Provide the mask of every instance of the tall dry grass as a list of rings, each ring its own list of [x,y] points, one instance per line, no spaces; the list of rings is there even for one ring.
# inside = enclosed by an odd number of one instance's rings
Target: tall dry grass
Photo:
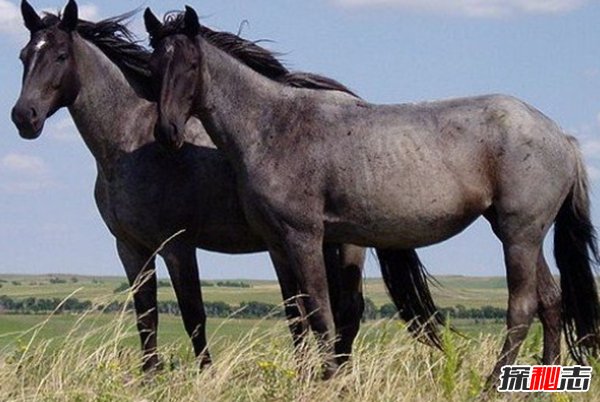
[[[293,353],[289,335],[279,329],[250,331],[237,340],[219,341],[218,330],[210,345],[219,351],[213,355],[214,365],[200,373],[189,351],[189,345],[163,345],[160,350],[165,364],[164,370],[151,377],[140,373],[141,354],[137,348],[123,347],[123,341],[135,334],[130,313],[123,311],[108,325],[90,326],[88,320],[95,320],[93,311],[81,316],[71,328],[65,328],[64,336],[50,340],[39,339],[39,335],[47,320],[28,331],[27,342],[14,345],[0,352],[0,401],[319,401],[463,401],[480,400],[486,374],[490,372],[501,345],[502,334],[482,335],[474,339],[463,338],[445,330],[443,336],[446,354],[420,344],[398,328],[402,324],[397,321],[381,321],[365,329],[356,343],[352,364],[330,381],[320,381],[318,370],[320,358],[313,345],[307,349],[304,367],[299,368]],[[509,397],[495,393],[489,394],[489,399],[558,401],[577,400],[600,401],[600,381],[594,377],[591,390],[587,394],[571,395],[562,394]],[[541,351],[541,336],[538,328],[527,340],[519,359],[520,363],[534,364]],[[594,367],[597,374],[600,365]]]

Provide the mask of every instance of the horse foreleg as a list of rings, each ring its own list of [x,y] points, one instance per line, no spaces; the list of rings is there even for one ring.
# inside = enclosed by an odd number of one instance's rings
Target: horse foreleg
[[[186,244],[182,244],[175,242],[167,245],[161,253],[165,261],[175,292],[186,331],[192,342],[195,354],[201,367],[211,364],[211,358],[207,347],[206,332],[206,314],[204,308],[197,261],[194,247]]]
[[[284,257],[289,265],[287,267],[295,277],[303,294],[303,299],[310,326],[316,335],[322,352],[325,358],[325,367],[324,378],[329,378],[337,371],[338,365],[335,359],[334,349],[335,327],[329,295],[327,275],[322,248],[323,236],[318,234],[298,232],[289,228],[288,232],[283,234],[280,238],[281,249],[284,253]],[[273,243],[268,248],[273,249]]]
[[[306,320],[306,314],[301,294],[300,286],[296,278],[291,269],[284,252],[277,247],[272,247],[269,251],[276,273],[280,286],[286,317],[288,321],[288,326],[291,333],[296,355],[302,360],[304,344],[308,330],[308,324]]]
[[[158,319],[156,295],[157,290],[154,259],[152,253],[142,248],[117,239],[117,248],[119,257],[125,269],[130,286],[134,292],[134,304],[137,320],[137,326],[141,341],[143,356],[143,363],[142,368],[144,372],[149,372],[162,368],[157,353],[157,335]]]

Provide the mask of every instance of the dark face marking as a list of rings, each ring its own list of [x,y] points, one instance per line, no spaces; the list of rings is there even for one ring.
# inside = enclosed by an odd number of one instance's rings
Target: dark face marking
[[[155,130],[155,136],[158,142],[169,149],[178,149],[183,145],[185,124],[192,114],[196,88],[201,80],[200,53],[196,44],[196,38],[200,32],[200,27],[197,13],[191,8],[187,6],[183,18],[183,28],[181,32],[173,32],[165,31],[165,25],[147,8],[144,13],[144,20],[146,29],[150,36],[154,50],[149,63],[154,85],[154,98],[157,102],[159,118]]]
[[[150,61],[150,67],[156,87],[156,97],[158,105],[159,117],[155,132],[156,140],[168,148],[177,149],[182,145],[185,125],[187,121],[192,115],[195,92],[201,78],[200,63],[200,54],[193,40],[185,35],[174,35],[163,38],[156,45]]]

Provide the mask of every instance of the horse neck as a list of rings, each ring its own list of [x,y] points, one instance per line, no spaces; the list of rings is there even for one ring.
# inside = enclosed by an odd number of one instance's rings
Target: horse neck
[[[285,94],[285,87],[261,75],[198,36],[199,47],[202,59],[202,83],[197,91],[196,114],[200,117],[205,128],[214,143],[227,154],[234,166],[250,162],[264,152],[272,135],[273,126],[272,121],[273,111],[287,101]]]
[[[149,133],[139,127],[141,123],[135,113],[148,107],[149,103],[137,95],[121,70],[105,55],[94,45],[75,34],[74,39],[74,49],[81,86],[80,91],[74,103],[69,108],[70,113],[80,133],[106,177],[110,177],[111,168],[122,153],[131,151],[149,140]]]

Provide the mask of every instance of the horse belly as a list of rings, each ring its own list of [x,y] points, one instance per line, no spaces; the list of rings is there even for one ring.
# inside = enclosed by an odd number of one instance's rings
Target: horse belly
[[[360,245],[387,248],[416,248],[441,242],[461,232],[486,210],[492,204],[485,188],[473,188],[457,183],[448,178],[444,186],[432,183],[426,183],[418,188],[389,185],[368,195],[354,199],[354,202],[347,202],[345,207],[328,216],[326,224],[326,235],[339,241]]]

